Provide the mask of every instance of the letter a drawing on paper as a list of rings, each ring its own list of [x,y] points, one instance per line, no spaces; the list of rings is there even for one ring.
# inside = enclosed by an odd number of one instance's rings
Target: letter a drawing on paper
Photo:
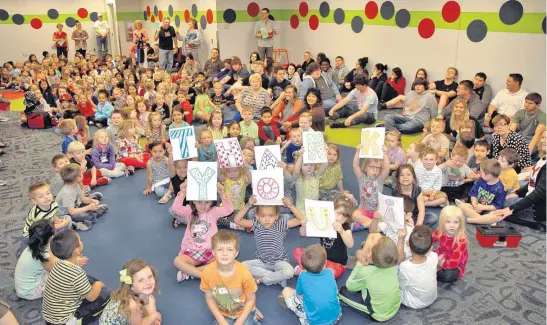
[[[337,235],[332,224],[335,222],[334,207],[334,203],[327,201],[320,201],[305,199],[305,212],[307,220],[306,225],[306,235],[309,237],[319,237],[336,238]]]
[[[385,128],[364,128],[361,132],[361,146],[362,146],[359,157],[362,158],[372,158],[379,159],[383,158],[383,152],[382,148],[384,144],[385,138]]]
[[[229,138],[227,139],[223,139],[215,140],[214,143],[217,154],[219,164],[221,168],[234,168],[243,166],[243,158],[241,148],[239,143],[236,138]]]
[[[303,161],[305,163],[325,163],[328,161],[326,152],[324,138],[322,132],[304,132],[303,137],[304,154]]]
[[[270,145],[268,146],[258,146],[254,148],[255,154],[255,160],[257,163],[257,170],[263,170],[279,168],[279,163],[281,160],[281,156],[280,149],[279,145]]]
[[[170,143],[171,143],[173,151],[173,161],[192,158],[199,156],[196,147],[196,142],[194,130],[194,126],[188,126],[190,127],[177,128],[169,130]]]
[[[402,198],[394,197],[381,194],[383,193],[378,193],[379,206],[378,211],[383,215],[382,220],[387,226],[391,227],[395,232],[404,227],[404,218],[405,214],[404,209],[404,199]]]
[[[190,201],[199,200],[210,200],[212,201],[217,200],[217,162],[204,162],[190,161],[188,164],[188,184],[186,194],[186,199]]]

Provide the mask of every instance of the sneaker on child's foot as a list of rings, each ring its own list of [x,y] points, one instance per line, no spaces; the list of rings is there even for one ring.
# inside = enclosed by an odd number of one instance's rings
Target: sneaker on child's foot
[[[74,222],[74,223],[76,230],[83,231],[87,231],[91,229],[92,227],[92,222],[87,220],[84,220],[80,222]]]
[[[94,192],[89,195],[89,198],[94,199],[100,201],[102,200],[103,196],[104,195],[100,192]]]
[[[455,203],[457,207],[458,206],[459,207],[463,202],[461,200],[457,199],[455,199]]]
[[[129,173],[130,176],[134,175],[135,171],[135,167],[133,166],[128,166],[127,169]]]
[[[108,206],[105,204],[101,204],[103,205],[99,205],[99,207],[96,211],[99,215],[100,216],[101,216],[108,211]]]
[[[304,271],[300,265],[296,265],[294,269],[294,275],[297,276],[298,276]]]
[[[177,274],[177,282],[179,283],[185,280],[191,279],[190,278],[190,276],[186,274],[181,271],[178,271]]]
[[[94,126],[94,122],[90,120],[88,123],[88,125],[92,126],[93,124]]]
[[[353,232],[361,231],[365,229],[364,225],[361,224],[357,222],[354,222],[351,226],[352,233]]]

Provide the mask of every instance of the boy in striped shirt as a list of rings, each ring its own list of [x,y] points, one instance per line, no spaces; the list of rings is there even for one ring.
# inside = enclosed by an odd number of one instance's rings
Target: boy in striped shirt
[[[422,190],[425,207],[445,206],[448,202],[447,195],[441,191],[443,174],[442,176],[442,171],[436,164],[438,155],[436,150],[430,147],[426,147],[421,155],[421,161],[416,163],[414,167],[418,183]]]
[[[28,244],[29,230],[30,226],[35,222],[42,219],[53,220],[55,230],[71,227],[72,222],[69,216],[57,217],[58,205],[54,200],[50,187],[47,183],[39,181],[31,184],[29,188],[29,197],[33,204],[27,216],[23,230],[23,236],[21,239],[21,244],[19,249],[17,252],[17,256],[19,256]]]

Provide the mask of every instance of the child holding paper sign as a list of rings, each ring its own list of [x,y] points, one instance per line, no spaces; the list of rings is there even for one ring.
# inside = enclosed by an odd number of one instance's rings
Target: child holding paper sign
[[[332,270],[335,278],[337,278],[345,271],[348,260],[347,248],[352,248],[354,244],[352,233],[348,222],[356,208],[356,203],[354,197],[350,194],[340,194],[334,201],[334,209],[336,221],[332,225],[337,233],[335,238],[320,237],[320,245],[326,249],[327,257],[327,261],[325,267]],[[304,271],[302,264],[302,255],[305,248],[294,248],[293,253],[295,259],[298,264],[295,268],[295,275],[298,276]],[[303,221],[300,230],[300,236],[306,236],[306,228],[305,221]]]
[[[219,174],[219,181],[223,183],[226,195],[227,195],[233,204],[234,212],[228,216],[222,218],[217,221],[218,228],[229,228],[237,230],[245,230],[233,222],[236,214],[245,204],[245,198],[247,186],[252,184],[252,180],[251,171],[248,164],[244,161],[242,167],[230,168],[223,168]]]
[[[305,218],[303,214],[293,206],[289,198],[285,197],[283,200],[284,205],[291,210],[296,217],[288,220],[280,217],[279,212],[279,206],[255,206],[256,221],[243,218],[257,201],[255,197],[251,196],[247,204],[239,211],[235,217],[235,222],[240,226],[244,228],[251,228],[254,234],[257,250],[257,259],[242,262],[248,268],[258,284],[263,283],[266,285],[279,284],[283,287],[287,286],[287,280],[293,277],[294,271],[289,261],[284,245],[284,239],[288,230],[301,225],[301,221]]]
[[[304,152],[305,148],[303,146],[300,150],[298,158],[296,161],[292,175],[288,173],[287,169],[284,169],[286,178],[291,178],[295,181],[296,189],[296,207],[301,211],[305,211],[305,199],[318,200],[319,198],[319,187],[321,178],[328,166],[328,163],[320,164],[320,168],[316,169],[316,164],[304,164],[303,161]]]
[[[387,154],[387,148],[383,147],[384,156],[382,160],[369,158],[365,159],[363,165],[359,166],[360,159],[359,157],[361,150],[361,143],[356,148],[353,163],[353,169],[355,177],[359,180],[360,198],[360,203],[358,209],[351,215],[354,222],[351,227],[352,231],[358,231],[369,227],[374,216],[375,211],[378,209],[378,193],[382,192],[385,181],[389,175],[390,169],[390,163]]]

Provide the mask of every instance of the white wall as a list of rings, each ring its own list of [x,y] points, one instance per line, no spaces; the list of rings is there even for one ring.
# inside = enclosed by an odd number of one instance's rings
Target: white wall
[[[56,23],[44,23],[41,29],[37,30],[31,27],[27,18],[24,25],[6,24],[0,24],[0,35],[2,35],[2,42],[3,46],[0,52],[0,62],[5,62],[11,60],[27,60],[30,54],[36,54],[40,60],[42,51],[46,50],[54,54],[56,49],[52,49],[53,42],[52,39],[53,34],[56,30]],[[106,12],[105,0],[52,0],[44,1],[22,0],[16,1],[3,1],[1,7],[10,13],[10,20],[12,15],[18,13],[22,15],[45,15],[49,9],[54,8],[58,10],[60,14],[68,14],[73,13],[73,18],[78,19],[76,12],[80,8],[86,8],[90,15],[92,11],[99,12]],[[93,22],[84,22],[82,28],[86,30],[90,36],[88,43],[88,51],[94,52],[96,47],[96,42],[92,26]],[[69,44],[70,47],[69,54],[70,59],[75,55],[74,42],[70,39]],[[74,28],[68,28],[65,24],[64,31],[68,33],[69,39]],[[64,19],[60,19],[59,22],[64,24]]]

